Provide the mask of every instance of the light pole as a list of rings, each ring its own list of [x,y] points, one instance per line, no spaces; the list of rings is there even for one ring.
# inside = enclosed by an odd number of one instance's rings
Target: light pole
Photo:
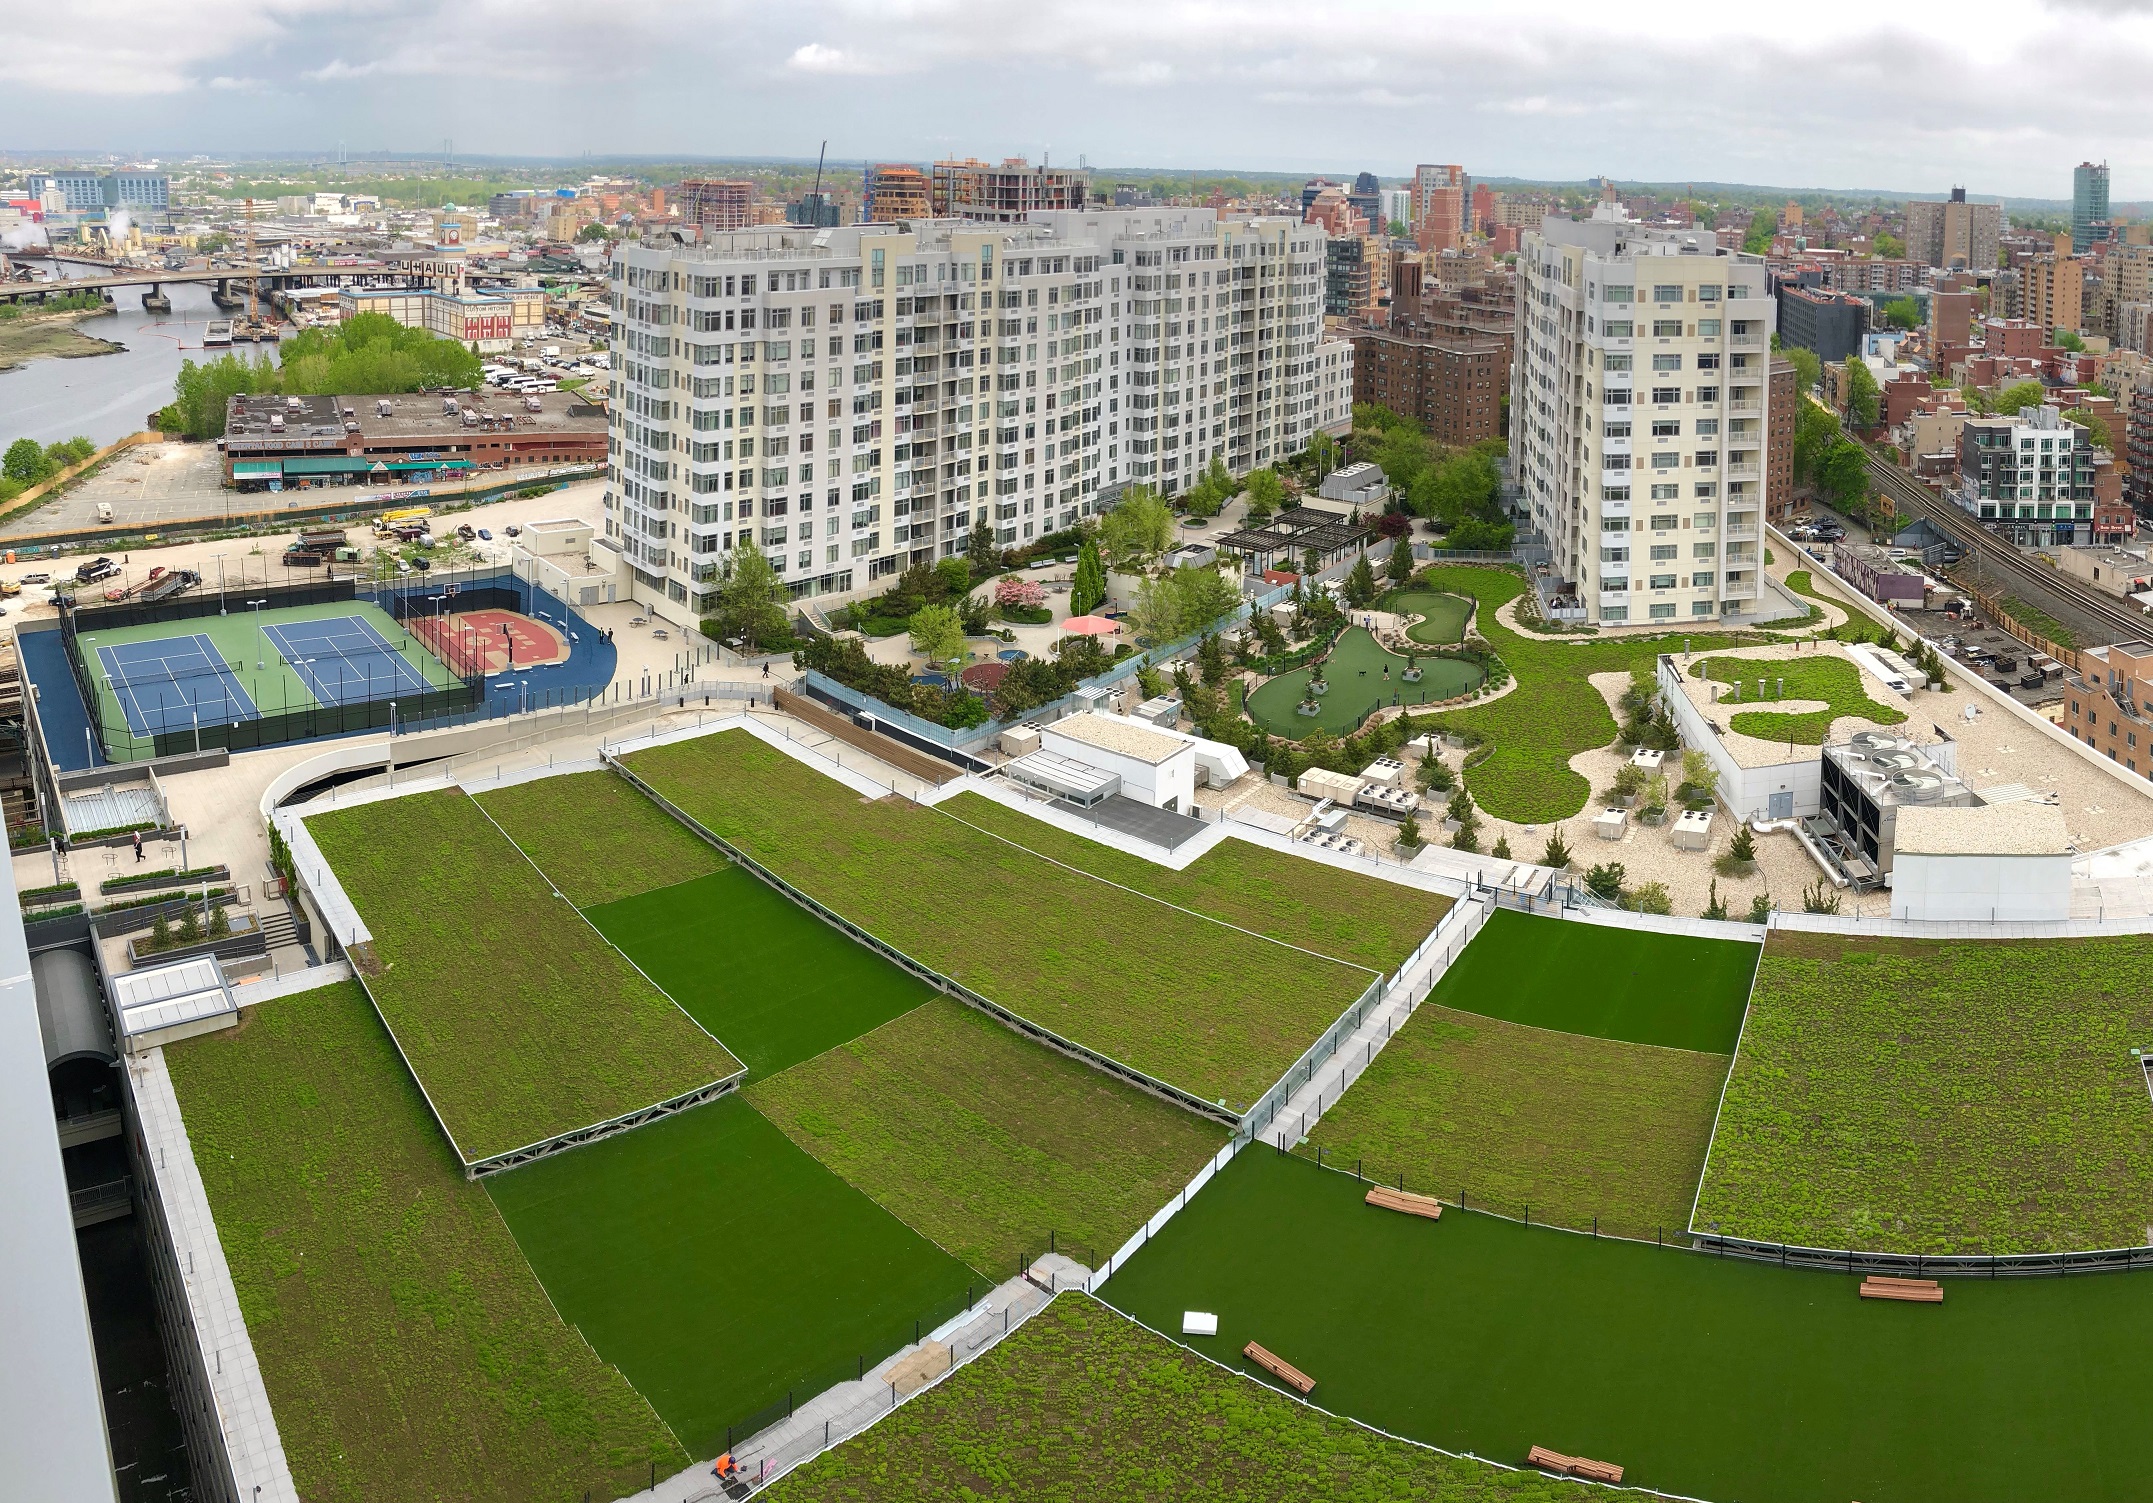
[[[265,598],[245,602],[245,604],[254,610],[257,630],[257,672],[265,671],[266,646],[260,620],[260,609],[267,603]]]

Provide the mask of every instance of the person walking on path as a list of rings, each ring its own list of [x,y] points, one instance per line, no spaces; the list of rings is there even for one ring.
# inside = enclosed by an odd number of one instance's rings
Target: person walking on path
[[[135,859],[138,864],[144,860],[144,854],[142,837],[140,831],[135,831],[133,835],[133,847]]]
[[[762,678],[767,679],[771,678],[770,665],[766,661],[762,666]]]

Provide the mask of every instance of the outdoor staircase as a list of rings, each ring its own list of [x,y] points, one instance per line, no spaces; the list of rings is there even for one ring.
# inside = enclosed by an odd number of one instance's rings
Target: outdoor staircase
[[[279,948],[299,944],[295,923],[287,910],[260,916],[259,921],[262,935],[269,950],[273,951]]]

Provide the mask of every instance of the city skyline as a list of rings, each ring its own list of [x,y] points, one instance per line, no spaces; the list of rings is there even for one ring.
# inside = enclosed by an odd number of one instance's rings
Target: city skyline
[[[1147,162],[1163,169],[1333,170],[1346,161],[1397,177],[1421,160],[1461,160],[1481,174],[1568,181],[1603,171],[1658,181],[1880,183],[1902,191],[1976,180],[1985,194],[2067,198],[2072,163],[2109,161],[2123,201],[2153,177],[2153,142],[2127,113],[2132,81],[2153,54],[2153,16],[2064,0],[2032,8],[1955,10],[1956,29],[1926,35],[1844,3],[1807,15],[1798,37],[1700,6],[1674,10],[1643,40],[1579,7],[1493,20],[1455,4],[1335,6],[1313,27],[1305,10],[1260,0],[1183,11],[1126,5],[938,6],[809,3],[776,10],[652,0],[602,10],[552,5],[453,9],[419,0],[383,9],[335,1],[273,8],[262,0],[181,0],[148,32],[107,0],[23,17],[0,76],[0,139],[15,151],[246,152],[399,139],[477,154],[799,155],[827,136],[835,156],[916,160],[967,154]]]

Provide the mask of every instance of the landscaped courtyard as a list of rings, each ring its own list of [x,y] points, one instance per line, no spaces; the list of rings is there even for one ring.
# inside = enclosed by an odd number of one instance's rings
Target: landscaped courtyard
[[[1324,661],[1274,676],[1249,693],[1246,706],[1249,717],[1271,734],[1295,740],[1318,730],[1338,735],[1352,732],[1376,709],[1397,704],[1412,706],[1441,702],[1469,693],[1486,678],[1478,664],[1427,653],[1411,666],[1407,658],[1383,648],[1365,628],[1354,626],[1346,628]],[[1320,707],[1317,714],[1302,714],[1298,706],[1310,699],[1309,684],[1320,677],[1329,687],[1312,701]],[[1407,682],[1403,675],[1413,666],[1423,675],[1419,682]]]
[[[1472,597],[1454,593],[1407,587],[1391,591],[1380,602],[1380,609],[1399,615],[1414,615],[1421,618],[1408,627],[1405,634],[1412,641],[1430,646],[1453,645],[1462,641],[1473,610]]]

